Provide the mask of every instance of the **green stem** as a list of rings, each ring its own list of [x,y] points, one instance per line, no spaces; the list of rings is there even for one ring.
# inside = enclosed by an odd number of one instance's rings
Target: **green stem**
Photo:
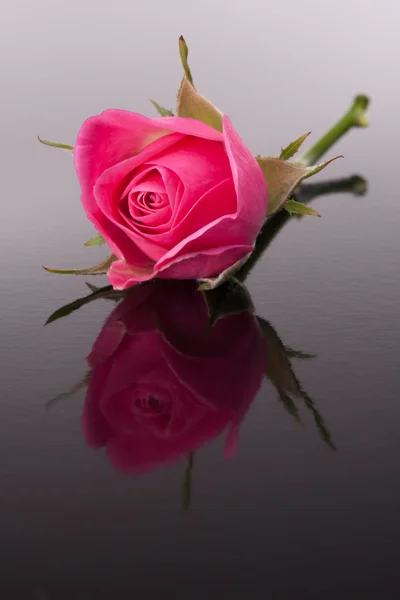
[[[364,95],[358,95],[350,108],[340,120],[305,153],[301,156],[299,160],[303,165],[308,166],[315,164],[323,154],[324,154],[345,134],[353,127],[365,127],[369,124],[365,114],[369,103],[369,98]]]

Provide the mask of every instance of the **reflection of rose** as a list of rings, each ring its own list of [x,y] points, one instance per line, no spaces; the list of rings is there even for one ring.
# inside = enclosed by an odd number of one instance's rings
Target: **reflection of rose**
[[[92,371],[82,420],[85,439],[90,446],[97,447],[106,446],[111,461],[119,469],[132,472],[142,472],[150,470],[159,464],[171,462],[203,445],[229,427],[224,451],[228,455],[234,454],[239,426],[261,383],[264,364],[263,345],[261,332],[253,315],[246,312],[223,317],[210,329],[204,298],[192,282],[157,281],[131,291],[116,308],[106,322],[88,359]]]

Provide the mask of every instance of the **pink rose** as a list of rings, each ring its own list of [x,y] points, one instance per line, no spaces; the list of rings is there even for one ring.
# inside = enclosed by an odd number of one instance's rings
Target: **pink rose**
[[[199,121],[190,118],[176,117],[148,118],[139,114],[122,110],[107,110],[100,115],[88,119],[80,129],[75,147],[75,165],[82,189],[82,202],[88,217],[102,235],[117,258],[109,272],[109,279],[114,288],[123,289],[156,276],[179,279],[203,278],[217,275],[251,252],[257,235],[266,217],[268,198],[266,180],[258,164],[233,127],[228,117],[223,116],[223,133]]]
[[[149,471],[164,463],[170,463],[198,448],[228,428],[225,451],[227,457],[235,453],[239,427],[262,381],[265,360],[262,334],[255,317],[247,312],[227,316],[217,321],[213,328],[209,328],[207,311],[203,296],[192,282],[157,281],[148,285],[135,287],[116,308],[106,322],[88,358],[92,373],[89,383],[82,420],[84,436],[89,445],[96,448],[106,446],[111,463],[120,470],[133,473]]]

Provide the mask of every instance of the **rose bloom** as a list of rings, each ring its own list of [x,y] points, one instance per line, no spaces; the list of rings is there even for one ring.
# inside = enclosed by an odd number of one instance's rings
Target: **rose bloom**
[[[157,281],[147,285],[135,287],[110,315],[98,337],[88,358],[91,372],[82,420],[83,433],[87,444],[95,448],[105,447],[112,464],[120,470],[130,473],[140,473],[177,460],[202,446],[226,430],[225,453],[228,457],[235,453],[238,441],[239,427],[262,381],[265,362],[263,339],[257,320],[252,314],[244,312],[223,317],[210,329],[203,295],[197,291],[195,282]]]
[[[155,277],[186,279],[216,276],[250,253],[267,213],[268,196],[266,180],[256,160],[236,132],[227,116],[222,117],[222,133],[198,120],[180,117],[148,118],[139,114],[122,110],[107,110],[100,115],[89,118],[80,129],[75,146],[74,161],[82,192],[81,197],[87,216],[102,235],[117,259],[113,264],[108,274],[110,282],[115,289],[123,289]]]

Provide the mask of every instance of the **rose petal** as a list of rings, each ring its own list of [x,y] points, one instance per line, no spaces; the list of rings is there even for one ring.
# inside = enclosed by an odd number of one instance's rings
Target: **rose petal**
[[[168,259],[168,253],[162,260],[158,262],[154,268],[154,275],[164,278],[183,279],[200,279],[217,275],[253,251],[253,246],[239,245],[220,248],[213,248],[202,251],[194,251],[191,253],[180,255],[178,259],[174,256]]]
[[[132,263],[144,267],[148,266],[151,261],[132,240],[133,234],[130,228],[123,223],[123,219],[118,210],[118,202],[121,196],[126,178],[133,169],[141,164],[146,158],[150,158],[164,149],[174,144],[183,137],[179,134],[163,134],[163,137],[150,144],[137,156],[124,160],[110,167],[106,159],[107,151],[103,157],[98,156],[98,164],[104,164],[103,172],[93,166],[97,156],[95,147],[96,141],[96,128],[94,128],[92,145],[80,145],[75,155],[75,165],[80,181],[82,193],[81,197],[82,203],[89,219],[103,236],[113,253],[120,258],[126,258]],[[100,130],[99,135],[103,132]]]
[[[152,119],[153,123],[157,123],[161,129],[168,129],[169,131],[202,138],[208,140],[212,140],[222,142],[223,140],[223,135],[219,131],[197,119],[180,117],[160,117]]]
[[[172,252],[179,247],[179,253],[185,253],[185,247],[192,239],[196,239],[220,221],[221,217],[233,220],[236,212],[236,194],[231,177],[217,184],[200,197],[192,207],[187,207],[187,212],[178,220],[174,214],[168,227],[147,229],[141,225],[140,229],[144,235],[149,234],[148,240],[158,245],[159,248],[172,248]],[[232,237],[232,226],[228,227],[221,227],[217,234],[219,245],[224,245],[225,240],[229,246],[234,242],[241,242],[243,235],[239,227],[238,232],[238,241]],[[208,246],[206,237],[199,246],[199,250]],[[160,253],[160,257],[164,257],[166,250]],[[185,240],[179,244],[176,244],[176,240]],[[212,235],[213,241],[216,236]],[[183,200],[182,205],[187,201]]]
[[[225,146],[229,159],[237,194],[238,202],[238,218],[247,223],[245,228],[248,238],[248,243],[253,243],[266,217],[268,204],[268,191],[266,181],[262,171],[254,157],[234,128],[229,118],[224,114],[223,121],[223,131]]]
[[[78,134],[74,150],[74,162],[82,190],[82,200],[87,213],[98,219],[98,212],[93,196],[93,188],[99,176],[107,169],[133,156],[138,154],[152,142],[173,132],[183,135],[191,135],[211,140],[222,141],[222,135],[211,127],[193,119],[188,119],[173,117],[150,119],[140,114],[124,110],[109,109],[99,115],[87,119],[82,126]]]
[[[169,130],[159,124],[157,120],[150,119],[142,115],[128,111],[110,109],[85,121],[78,134],[74,150],[74,163],[82,188],[83,200],[85,207],[90,213],[97,212],[93,197],[93,188],[99,176],[107,169],[139,153],[153,141],[168,134]]]
[[[152,159],[146,162],[159,167],[164,167],[177,174],[185,189],[186,193],[181,203],[177,208],[176,217],[181,219],[200,197],[220,182],[232,177],[230,164],[223,144],[212,141],[188,136],[174,145],[173,149],[168,148]],[[233,208],[236,210],[236,202]]]
[[[108,231],[113,231],[113,241],[118,245],[120,252],[115,254],[120,258],[124,258],[130,263],[142,267],[148,267],[151,261],[151,253],[158,255],[152,260],[157,260],[164,251],[159,249],[158,245],[153,245],[140,234],[134,231],[132,227],[127,225],[119,210],[119,201],[127,189],[126,180],[138,166],[158,153],[174,144],[181,139],[180,134],[170,134],[149,145],[140,155],[124,161],[105,171],[97,180],[94,190],[94,195],[98,210],[102,217],[104,225],[103,229],[99,229],[109,244],[109,239]]]
[[[125,260],[121,259],[113,262],[113,263],[107,274],[109,280],[114,289],[119,290],[123,290],[142,282],[151,280],[155,275],[152,268],[144,268],[136,267],[127,263]]]

